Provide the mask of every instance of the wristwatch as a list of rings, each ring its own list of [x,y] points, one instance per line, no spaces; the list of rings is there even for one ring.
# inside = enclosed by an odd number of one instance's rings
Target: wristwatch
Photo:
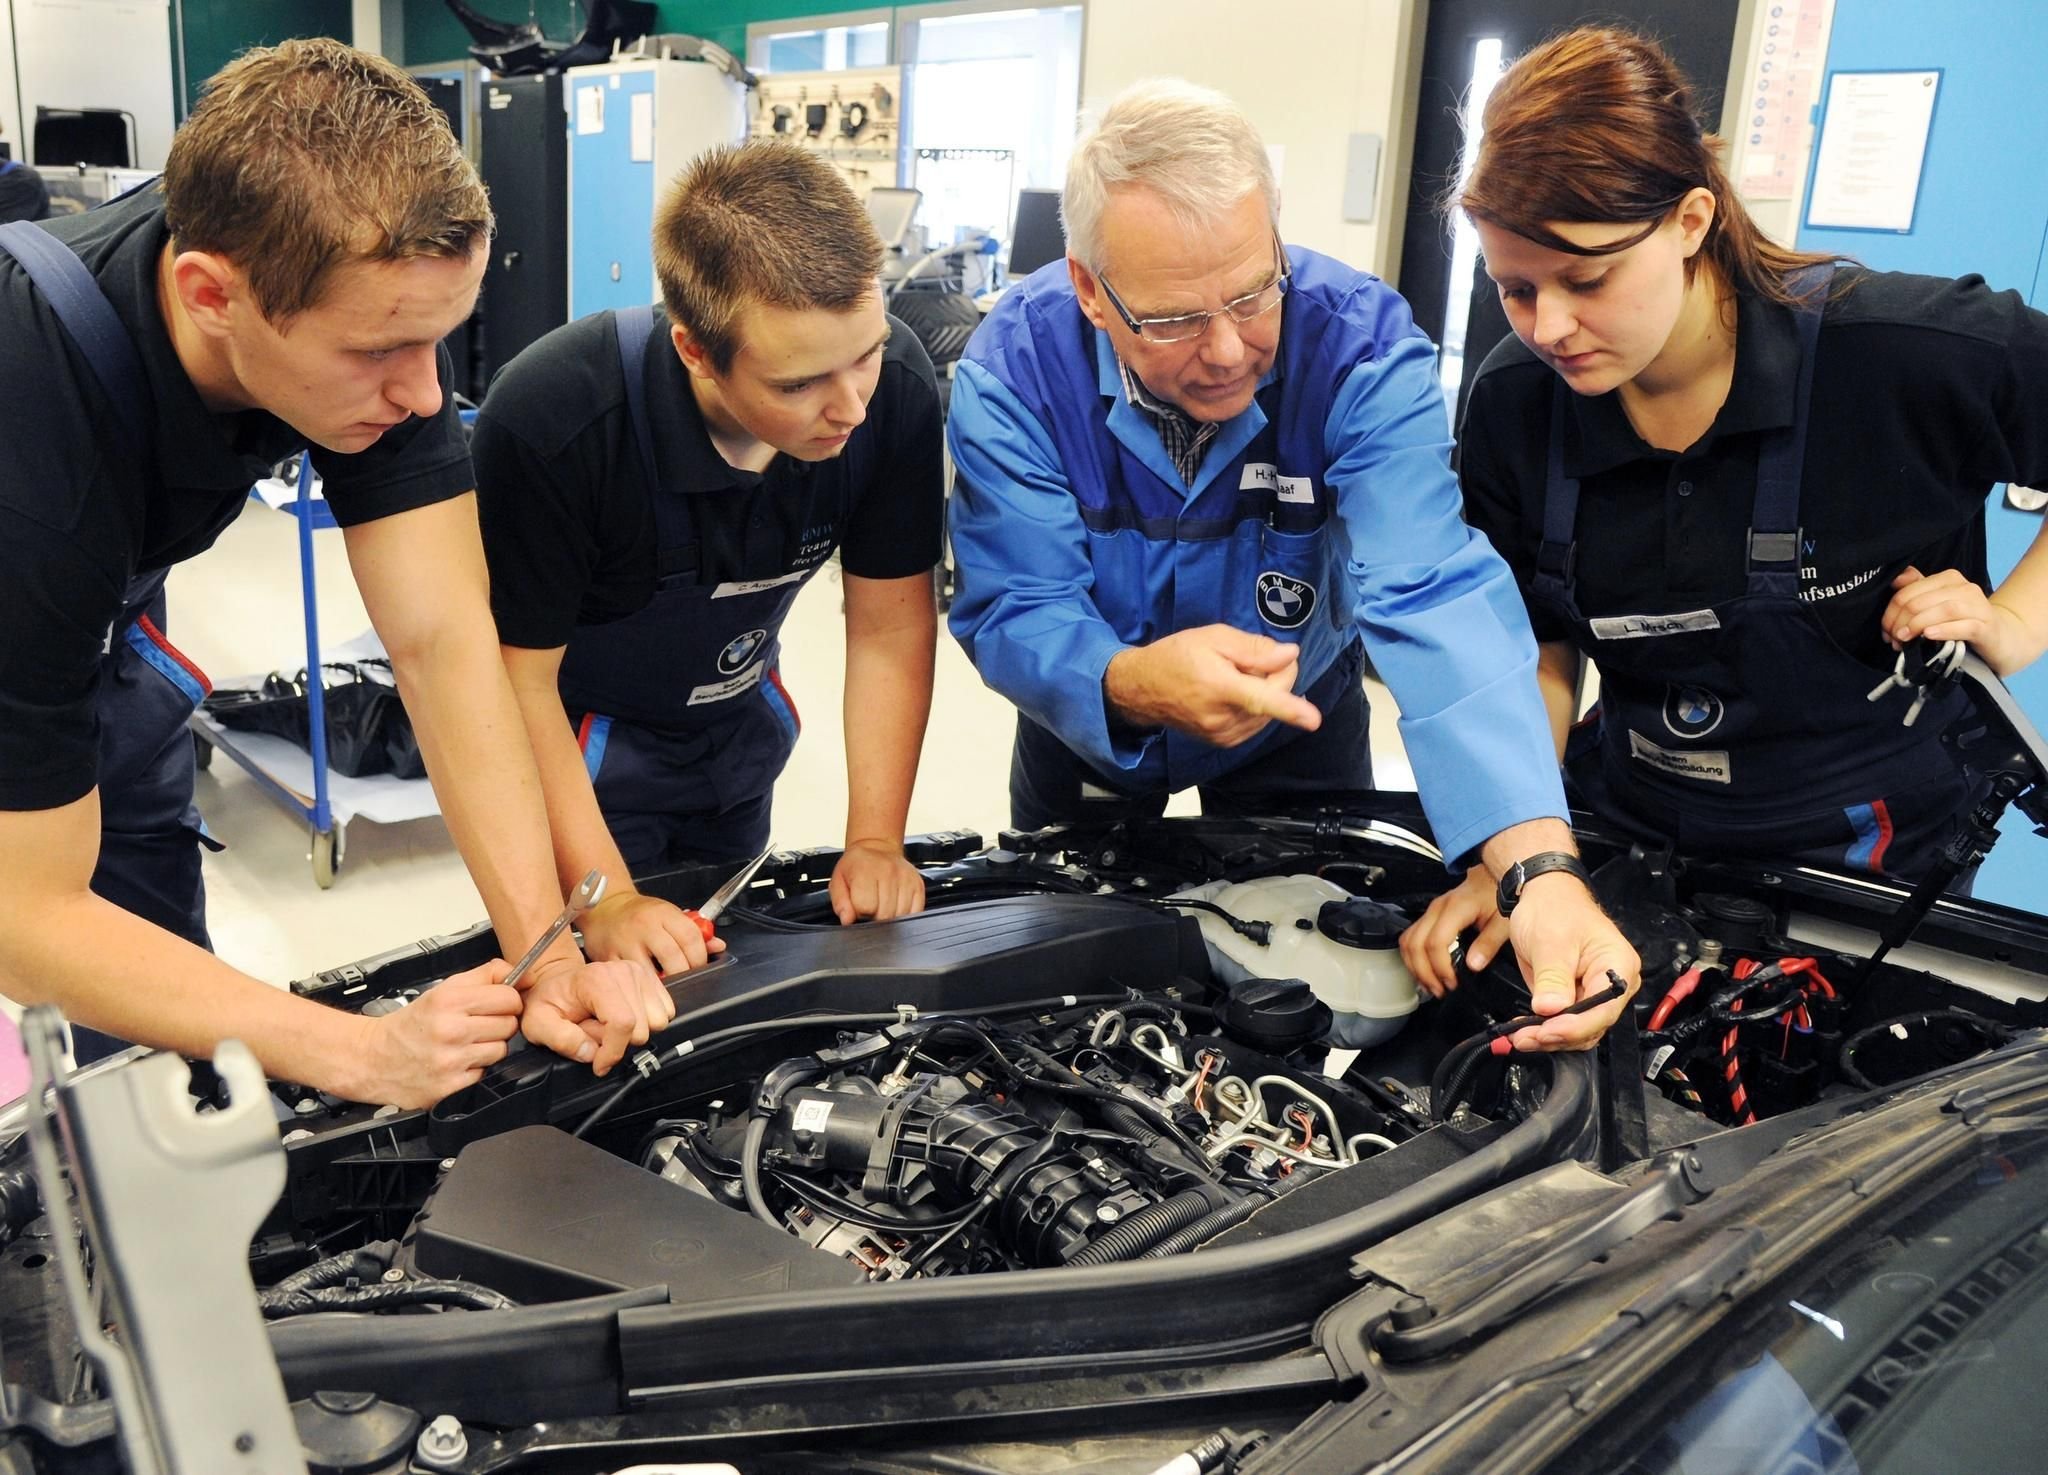
[[[1503,917],[1511,915],[1527,882],[1540,875],[1561,871],[1571,873],[1591,890],[1591,876],[1579,856],[1565,852],[1549,851],[1535,854],[1515,863],[1502,875],[1497,888],[1498,910]]]

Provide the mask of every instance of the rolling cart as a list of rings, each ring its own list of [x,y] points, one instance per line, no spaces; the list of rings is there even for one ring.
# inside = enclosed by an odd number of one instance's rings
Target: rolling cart
[[[315,676],[308,683],[310,753],[282,738],[226,729],[201,708],[189,719],[198,766],[209,767],[214,750],[227,754],[271,799],[306,822],[309,830],[309,857],[314,883],[323,890],[331,887],[345,859],[347,825],[358,815],[378,823],[430,816],[438,811],[426,779],[348,779],[329,770],[324,683],[317,678],[325,660],[368,653],[351,649],[322,653],[318,625],[313,534],[316,528],[337,526],[326,501],[315,496],[311,453],[300,456],[296,499],[278,508],[296,518],[307,670]]]

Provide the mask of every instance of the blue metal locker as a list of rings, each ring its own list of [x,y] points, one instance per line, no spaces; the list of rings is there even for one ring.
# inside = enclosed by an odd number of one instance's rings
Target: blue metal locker
[[[633,96],[652,97],[656,80],[651,72],[576,68],[570,77],[571,213],[570,317],[646,303],[652,273],[651,233],[655,195],[654,159],[635,160],[631,145]]]
[[[661,191],[694,158],[706,149],[743,139],[747,127],[746,92],[711,63],[648,58],[571,69],[565,73],[570,136],[569,315],[574,318],[605,309],[645,304],[656,299],[651,240],[654,213]]]

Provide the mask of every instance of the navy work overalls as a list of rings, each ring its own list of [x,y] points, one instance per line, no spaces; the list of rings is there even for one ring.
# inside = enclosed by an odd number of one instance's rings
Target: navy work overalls
[[[691,488],[664,485],[658,474],[645,384],[652,309],[641,307],[615,313],[632,432],[654,508],[657,544],[655,596],[645,608],[617,621],[575,629],[559,671],[561,695],[579,738],[601,810],[629,868],[638,873],[694,861],[717,861],[752,856],[768,844],[773,785],[793,750],[801,723],[777,672],[780,625],[815,566],[752,581],[716,583],[706,580]],[[863,454],[856,436],[843,454]]]
[[[167,567],[136,573],[126,588],[123,609],[110,626],[97,685],[98,787],[102,831],[92,890],[104,898],[200,947],[208,947],[200,845],[220,846],[204,833],[193,798],[195,764],[186,720],[210,688],[203,673],[170,645],[164,634]],[[154,403],[134,343],[87,268],[69,248],[38,226],[16,223],[0,227],[0,250],[18,261],[83,353],[114,407],[137,474],[146,474]],[[121,1049],[124,1043],[90,1029],[74,1029],[74,1054],[81,1064]],[[223,516],[221,527],[239,511],[238,503]]]
[[[1414,333],[1405,304],[1391,292],[1363,292],[1352,270],[1318,253],[1296,250],[1279,347],[1252,406],[1219,429],[1191,486],[1168,458],[1156,428],[1124,392],[1113,354],[1067,287],[1049,289],[1043,314],[994,319],[976,337],[968,358],[984,364],[1000,358],[1025,411],[1043,422],[1086,531],[1094,610],[1128,646],[1148,645],[1173,631],[1219,623],[1297,645],[1305,682],[1298,690],[1324,714],[1323,726],[1309,735],[1277,722],[1233,749],[1167,730],[1128,771],[1106,770],[1067,745],[1054,729],[1089,726],[1102,698],[1094,681],[1072,681],[1047,722],[1019,710],[1010,775],[1011,823],[1018,828],[1157,815],[1171,792],[1197,786],[1205,813],[1259,813],[1317,796],[1372,789],[1368,709],[1361,682],[1366,652],[1350,615],[1355,595],[1331,471],[1331,407],[1350,372]],[[986,679],[1002,690],[1006,658],[969,645]]]
[[[1760,446],[1744,593],[1713,607],[1675,613],[1587,619],[1576,604],[1575,540],[1580,485],[1563,470],[1563,434],[1570,389],[1555,385],[1548,450],[1543,536],[1530,593],[1572,623],[1576,645],[1598,665],[1602,684],[1598,713],[1574,730],[1565,765],[1573,802],[1634,837],[1675,845],[1680,852],[1776,859],[1912,878],[1934,859],[1966,800],[1965,778],[1938,739],[1961,705],[1960,693],[1936,700],[1910,729],[1902,724],[1905,701],[1872,705],[1866,696],[1882,674],[1841,650],[1800,592],[1800,490],[1815,358],[1830,266],[1794,277],[1800,361],[1792,426],[1768,432]]]

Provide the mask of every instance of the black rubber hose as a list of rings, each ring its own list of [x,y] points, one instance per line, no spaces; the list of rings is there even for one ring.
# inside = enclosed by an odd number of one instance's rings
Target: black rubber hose
[[[1189,1252],[1225,1230],[1247,1219],[1270,1201],[1265,1195],[1251,1195],[1217,1209],[1192,1224],[1174,1232],[1156,1242],[1136,1258],[1159,1259]]]
[[[1262,947],[1270,945],[1272,923],[1261,920],[1247,920],[1238,917],[1216,904],[1203,900],[1188,898],[1168,898],[1125,896],[1119,899],[1167,908],[1184,908],[1197,910],[1217,916],[1233,931]]]
[[[1144,1114],[1125,1101],[1104,1101],[1098,1114],[1124,1137],[1135,1142],[1145,1151],[1159,1153],[1162,1161],[1182,1172],[1217,1182],[1219,1175],[1214,1164],[1177,1140],[1167,1138]]]
[[[1487,1035],[1482,1034],[1468,1039],[1453,1047],[1439,1063],[1431,1083],[1430,1094],[1430,1118],[1434,1123],[1446,1120],[1451,1109],[1462,1097],[1480,1063],[1489,1058],[1491,1041]]]
[[[1958,1008],[1940,1008],[1911,1013],[1880,1021],[1849,1035],[1838,1050],[1838,1070],[1843,1082],[1859,1090],[1874,1090],[1880,1085],[1896,1085],[1898,1081],[1877,1082],[1854,1063],[1853,1057],[1870,1041],[1896,1030],[1908,1034],[1947,1022],[1976,1033],[1983,1042],[1978,1053],[2008,1042],[2017,1031],[1994,1020]],[[1900,1079],[1909,1079],[1924,1072],[1915,1070]]]
[[[572,1131],[572,1137],[579,1140],[586,1138],[589,1133],[614,1111],[646,1076],[628,1061],[621,1063],[627,1071],[617,1087]]]
[[[1020,1039],[1014,1042],[1026,1057],[1038,1063],[1049,1075],[1029,1081],[1033,1085],[1070,1095],[1088,1097],[1110,1104],[1120,1104],[1144,1118],[1151,1127],[1182,1150],[1213,1182],[1222,1176],[1208,1162],[1199,1149],[1171,1120],[1165,1113],[1150,1105],[1091,1084],[1054,1057],[1025,1040]]]
[[[1093,1241],[1065,1263],[1070,1267],[1104,1265],[1136,1258],[1160,1239],[1207,1216],[1213,1203],[1211,1196],[1200,1189],[1188,1189],[1130,1216]]]
[[[686,1041],[648,1046],[658,1061],[652,1073],[658,1073],[680,1059],[700,1057],[710,1049],[738,1039],[814,1026],[881,1027],[898,1024],[901,1016],[895,1012],[801,1015],[729,1026]],[[996,1018],[1019,1014],[1039,1014],[1051,1009],[1104,1005],[1124,1007],[1132,996],[1127,991],[1089,995],[1062,995],[991,1006],[973,1011],[972,1018]],[[643,1077],[637,1070],[600,1103],[572,1135],[582,1137],[612,1112]],[[917,1021],[935,1026],[967,1023],[967,1018],[936,1014]],[[1213,1015],[1204,1005],[1174,1005],[1196,1014]],[[687,1046],[688,1057],[675,1053],[680,1046]]]
[[[1103,1103],[1098,1114],[1107,1122],[1143,1147],[1152,1148],[1162,1140],[1162,1136],[1143,1115],[1121,1102]]]

